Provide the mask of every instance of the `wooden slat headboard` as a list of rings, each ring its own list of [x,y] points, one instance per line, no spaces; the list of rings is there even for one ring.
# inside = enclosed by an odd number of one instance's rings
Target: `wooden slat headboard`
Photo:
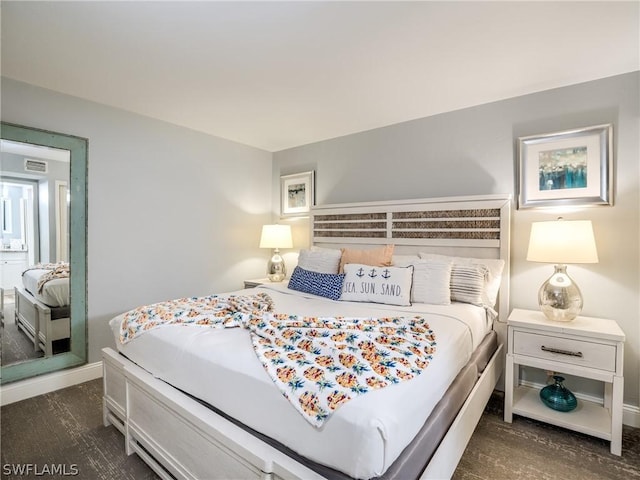
[[[311,239],[313,245],[334,248],[349,246],[356,248],[394,243],[396,254],[415,254],[421,251],[459,256],[490,258],[501,258],[506,260],[499,300],[500,319],[505,320],[508,314],[509,298],[511,195],[486,195],[482,196],[448,197],[428,199],[325,205],[313,207],[311,211]]]

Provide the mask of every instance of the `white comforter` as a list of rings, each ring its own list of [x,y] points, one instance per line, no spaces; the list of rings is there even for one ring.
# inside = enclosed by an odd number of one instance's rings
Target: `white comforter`
[[[22,277],[24,287],[39,301],[51,307],[57,307],[69,305],[70,291],[69,283],[69,278],[55,278],[45,283],[43,287],[42,292],[38,292],[38,284],[40,277],[50,271],[45,269],[30,269],[23,273]]]
[[[366,303],[338,302],[293,291],[278,285],[263,286],[274,300],[276,312],[306,315],[375,317],[416,314],[423,314],[436,335],[437,350],[430,365],[417,378],[365,394],[341,406],[321,428],[314,428],[291,405],[275,386],[254,352],[248,331],[241,329],[214,329],[207,327],[164,326],[148,332],[125,345],[119,344],[118,338],[121,315],[110,322],[118,349],[130,359],[157,377],[216,407],[250,427],[282,443],[303,456],[341,471],[355,478],[370,478],[383,474],[417,433],[442,395],[491,327],[487,322],[484,309],[466,304],[443,306],[415,304],[409,308]],[[244,293],[256,293],[255,289]]]

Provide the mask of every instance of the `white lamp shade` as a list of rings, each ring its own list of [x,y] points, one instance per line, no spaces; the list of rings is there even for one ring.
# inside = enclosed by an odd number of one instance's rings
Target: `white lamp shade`
[[[527,256],[527,261],[561,264],[592,263],[598,263],[598,258],[593,230],[592,222],[587,220],[566,221],[559,219],[554,221],[536,222],[532,223],[531,232]]]
[[[292,240],[291,227],[288,225],[279,225],[263,225],[259,248],[293,248]]]

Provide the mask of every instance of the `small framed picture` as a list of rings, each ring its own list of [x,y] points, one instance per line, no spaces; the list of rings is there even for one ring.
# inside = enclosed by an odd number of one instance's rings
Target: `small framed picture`
[[[613,205],[612,181],[613,173],[612,124],[601,125],[559,132],[518,138],[518,172],[517,189],[519,209],[539,207],[595,205]]]
[[[296,174],[281,176],[281,216],[301,216],[308,215],[311,207],[314,203],[314,171],[309,171]]]

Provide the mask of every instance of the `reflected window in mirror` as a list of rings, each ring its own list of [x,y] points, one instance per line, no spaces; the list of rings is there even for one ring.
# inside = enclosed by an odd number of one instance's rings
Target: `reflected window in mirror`
[[[1,199],[2,221],[2,243],[3,247],[6,246],[5,241],[13,232],[12,223],[13,223],[12,208],[12,202],[9,196],[8,189],[3,186],[2,189],[3,195]]]

